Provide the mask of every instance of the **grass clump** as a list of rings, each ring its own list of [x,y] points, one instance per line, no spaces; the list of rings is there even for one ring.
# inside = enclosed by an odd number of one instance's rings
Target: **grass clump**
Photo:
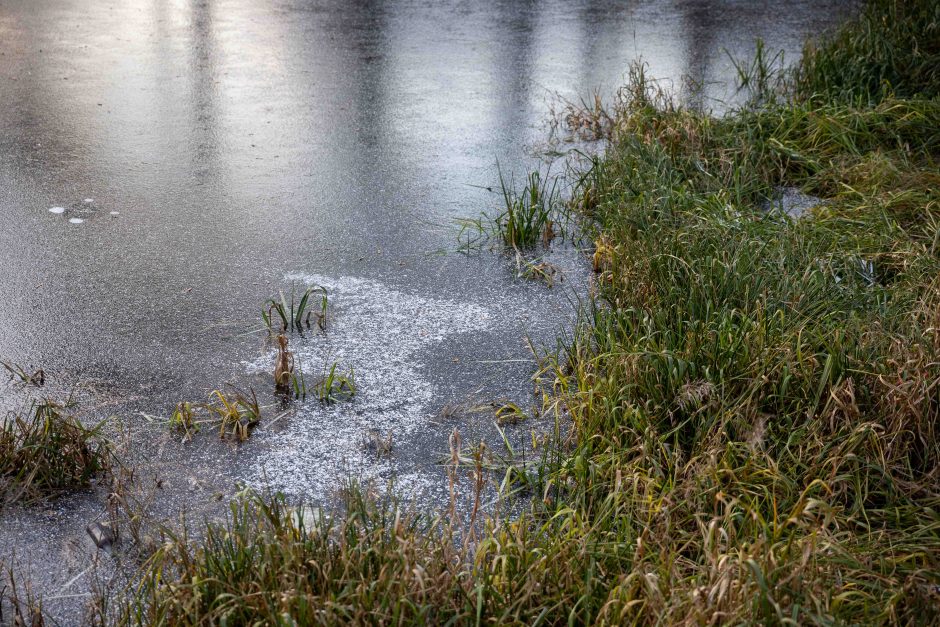
[[[230,437],[239,443],[246,441],[261,421],[262,413],[261,406],[253,389],[246,392],[233,387],[226,391],[219,389],[213,390],[209,395],[208,402],[197,404],[186,402],[179,402],[167,422],[168,429],[181,435],[184,442],[191,440],[201,429],[203,425],[208,425],[219,430],[220,439]]]
[[[210,395],[210,402],[206,404],[205,408],[212,418],[218,425],[220,438],[224,438],[229,435],[239,442],[244,442],[250,437],[251,433],[261,420],[261,409],[254,390],[250,390],[247,393],[234,389],[228,393],[215,389]]]
[[[530,172],[522,189],[518,190],[512,177],[507,180],[497,163],[502,207],[495,215],[483,213],[480,218],[459,220],[461,227],[457,237],[462,249],[468,252],[486,239],[495,238],[507,248],[516,251],[518,257],[521,250],[531,250],[540,244],[547,247],[560,233],[560,225],[567,217],[558,186],[558,178],[535,171]]]
[[[548,243],[555,237],[554,218],[558,202],[557,179],[545,178],[537,171],[531,171],[521,192],[516,191],[513,180],[506,181],[500,170],[499,177],[504,209],[494,217],[494,228],[499,234],[505,245],[514,248],[532,248],[540,242]]]
[[[262,306],[261,314],[264,325],[272,332],[279,325],[281,333],[301,332],[311,329],[313,323],[321,330],[325,328],[328,303],[328,293],[325,287],[319,286],[310,286],[297,298],[292,286],[289,300],[282,291],[277,298],[269,298]],[[315,302],[318,294],[319,302]]]
[[[940,4],[929,0],[875,0],[869,2],[851,26],[844,28],[833,38],[819,44],[811,42],[804,47],[803,59],[796,73],[796,94],[803,98],[815,97],[845,102],[866,104],[878,101],[889,95],[899,98],[936,98],[940,93]]]
[[[334,518],[305,506],[292,506],[284,497],[266,498],[251,493],[232,502],[226,522],[207,524],[202,542],[197,546],[185,534],[169,535],[163,545],[149,561],[134,601],[123,606],[117,621],[126,624],[171,625],[240,624],[391,624],[395,623],[436,624],[444,609],[463,599],[452,595],[461,591],[456,547],[451,543],[440,541],[440,527],[403,512],[388,502],[377,505],[357,490],[346,490],[342,516]]]
[[[189,440],[200,431],[201,424],[197,416],[196,410],[190,402],[179,402],[173,412],[168,422],[170,430],[181,434],[184,440]]]
[[[350,400],[355,396],[356,392],[355,376],[354,369],[350,368],[348,372],[338,371],[338,364],[334,362],[327,373],[317,382],[314,388],[317,397],[321,403],[330,404],[340,401],[346,400]]]
[[[935,3],[875,2],[833,39],[817,46],[781,86],[780,94],[718,119],[675,105],[636,69],[611,117],[610,147],[581,177],[574,205],[596,221],[597,299],[557,360],[543,366],[546,408],[571,423],[571,431],[538,459],[512,466],[533,497],[530,509],[511,521],[492,519],[457,542],[447,528],[363,501],[309,526],[295,521],[282,498],[236,502],[227,524],[210,527],[200,548],[183,539],[171,543],[144,578],[124,617],[129,622],[160,624],[353,622],[375,624],[936,624],[940,618],[940,380],[940,133],[935,67],[925,53],[936,39]],[[782,187],[795,187],[826,200],[798,221],[764,208]],[[890,89],[883,89],[887,60],[909,63]]]
[[[0,424],[0,504],[21,501],[31,501],[90,486],[93,479],[110,472],[113,462],[110,447],[100,436],[100,425],[89,428],[67,413],[62,405],[47,400],[33,403],[25,412],[7,414]]]

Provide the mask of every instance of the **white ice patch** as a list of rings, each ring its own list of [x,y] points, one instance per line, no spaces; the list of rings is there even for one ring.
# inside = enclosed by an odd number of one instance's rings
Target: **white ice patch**
[[[257,458],[248,472],[248,482],[290,493],[316,498],[331,494],[345,475],[365,480],[390,477],[394,464],[386,458],[379,459],[363,446],[363,437],[371,430],[398,438],[418,432],[436,412],[431,406],[435,386],[420,373],[422,352],[452,335],[483,330],[493,323],[489,310],[471,303],[426,298],[394,290],[379,282],[351,277],[288,274],[288,280],[325,286],[329,293],[328,327],[325,336],[315,335],[305,343],[291,342],[296,362],[302,366],[309,388],[334,361],[344,372],[354,367],[357,393],[353,401],[324,406],[310,398],[289,420],[289,427],[267,436],[266,451]],[[272,372],[274,352],[247,364],[252,372]]]
[[[59,215],[59,214],[63,214],[66,210],[64,207],[56,206],[48,209],[49,212]]]
[[[799,188],[791,187],[778,188],[779,197],[767,205],[768,210],[776,209],[794,219],[801,218],[814,208],[825,204],[825,200],[820,198],[803,193]]]
[[[84,219],[75,217],[69,219],[69,222],[73,224],[82,224],[84,221]]]

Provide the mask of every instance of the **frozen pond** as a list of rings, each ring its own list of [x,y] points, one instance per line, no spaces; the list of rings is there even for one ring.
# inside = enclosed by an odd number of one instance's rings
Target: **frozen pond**
[[[553,288],[515,278],[512,263],[495,255],[457,255],[454,220],[494,207],[495,161],[519,175],[539,163],[555,93],[569,99],[616,91],[632,59],[645,58],[650,72],[681,92],[684,75],[705,85],[704,106],[718,106],[735,71],[727,54],[749,56],[758,37],[794,61],[805,37],[842,21],[851,8],[838,1],[526,2],[151,1],[5,0],[0,10],[0,359],[43,368],[53,391],[75,391],[88,418],[120,415],[135,439],[133,450],[145,472],[168,477],[159,503],[166,515],[232,491],[239,480],[325,499],[344,474],[385,482],[393,478],[404,490],[433,498],[444,484],[439,462],[455,425],[468,440],[487,436],[491,419],[440,415],[443,406],[464,407],[502,397],[527,402],[533,365],[526,338],[550,345],[572,316],[569,287],[583,277],[576,254],[558,257],[567,279]],[[327,333],[294,345],[306,371],[337,361],[355,368],[360,392],[353,403],[323,408],[309,398],[237,450],[206,433],[183,446],[146,416],[167,416],[179,400],[204,401],[208,392],[228,382],[269,392],[272,353],[260,330],[260,304],[292,282],[328,285],[335,310]],[[0,513],[0,558],[15,550],[44,591],[53,590],[49,613],[74,612],[90,550],[83,526],[101,512],[100,502],[75,497],[41,508]],[[396,440],[390,455],[375,455],[362,438],[390,431]],[[16,406],[20,392],[4,383],[2,407]]]

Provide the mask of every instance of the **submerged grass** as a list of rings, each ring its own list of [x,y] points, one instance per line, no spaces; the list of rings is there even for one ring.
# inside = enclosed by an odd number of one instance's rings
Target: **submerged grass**
[[[15,363],[1,362],[0,363],[8,373],[11,380],[16,380],[23,385],[29,385],[37,387],[42,387],[45,383],[45,372],[40,368],[30,373],[23,367]]]
[[[597,297],[562,353],[539,373],[547,410],[572,428],[533,460],[506,460],[508,482],[534,496],[529,510],[510,521],[496,519],[458,529],[453,499],[449,519],[415,516],[354,491],[336,516],[307,517],[280,497],[250,496],[233,503],[227,522],[208,525],[202,544],[176,534],[151,561],[116,622],[146,624],[336,624],[936,624],[940,617],[940,346],[940,103],[936,96],[937,3],[922,0],[904,3],[877,1],[835,37],[810,49],[777,98],[757,100],[719,120],[675,105],[636,69],[611,115],[609,151],[581,175],[574,205],[597,222]],[[763,208],[784,185],[827,199],[799,221]],[[477,514],[484,463],[482,453],[463,455],[455,432],[452,480],[464,462],[472,468]]]

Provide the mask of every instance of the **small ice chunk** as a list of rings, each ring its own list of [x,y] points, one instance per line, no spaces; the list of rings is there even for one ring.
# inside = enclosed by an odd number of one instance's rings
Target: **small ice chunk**
[[[63,214],[65,211],[65,207],[56,206],[48,209],[48,211],[54,214]]]
[[[69,222],[73,224],[80,224],[84,222],[84,219],[75,217],[69,219]]]
[[[803,193],[799,188],[793,187],[782,187],[777,189],[777,197],[765,204],[765,210],[777,210],[795,219],[801,218],[814,208],[825,204],[825,200],[820,198]]]

